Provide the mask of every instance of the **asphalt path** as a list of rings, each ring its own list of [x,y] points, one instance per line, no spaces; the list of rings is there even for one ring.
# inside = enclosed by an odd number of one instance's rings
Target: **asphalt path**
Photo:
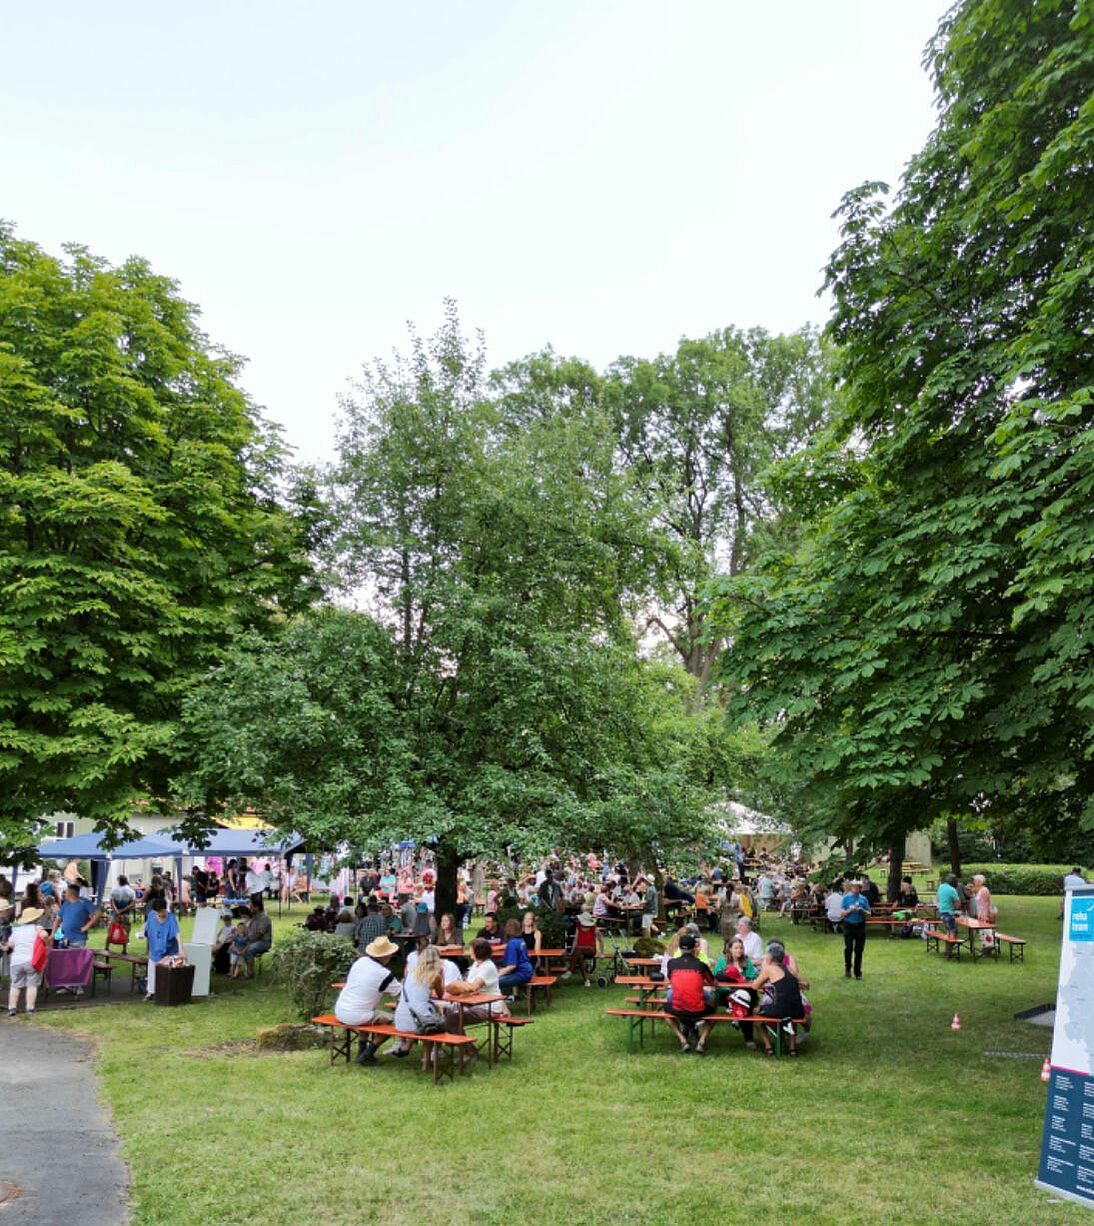
[[[33,1024],[22,1017],[10,1020],[5,1011],[0,1017],[0,1115],[3,1125],[0,1147],[0,1180],[21,1189],[20,1196],[0,1204],[0,1226],[70,1222],[74,1226],[121,1226],[129,1220],[127,1205],[128,1176],[109,1117],[101,1105],[88,1043]]]

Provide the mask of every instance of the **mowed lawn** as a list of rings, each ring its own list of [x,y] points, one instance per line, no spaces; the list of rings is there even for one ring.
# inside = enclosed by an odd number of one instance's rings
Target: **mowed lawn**
[[[716,1031],[707,1057],[681,1056],[664,1028],[645,1050],[628,1056],[624,1021],[603,1016],[604,1007],[622,1004],[624,989],[567,985],[518,1037],[515,1062],[435,1088],[413,1059],[372,1068],[330,1067],[325,1050],[260,1056],[231,1047],[291,1015],[286,998],[268,977],[190,1007],[173,1010],[138,1003],[42,1015],[41,1023],[95,1037],[101,1077],[132,1171],[135,1221],[150,1226],[255,1223],[567,1223],[811,1222],[1089,1223],[1086,1212],[1033,1189],[1045,1095],[1038,1058],[1004,1058],[991,1052],[1048,1053],[1049,1031],[1012,1020],[1015,1011],[1054,999],[1059,941],[1058,900],[999,897],[1002,931],[1031,938],[1024,963],[946,963],[916,940],[868,939],[862,983],[842,978],[842,940],[765,916],[764,936],[783,935],[810,981],[817,1025],[801,1058],[777,1060],[744,1051],[740,1036],[727,1027]],[[954,1010],[961,1013],[961,1033],[949,1029]]]

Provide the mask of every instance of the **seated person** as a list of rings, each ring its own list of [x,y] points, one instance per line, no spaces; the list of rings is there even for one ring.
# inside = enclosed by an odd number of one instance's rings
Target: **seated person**
[[[667,963],[668,990],[664,1010],[667,1016],[667,1024],[679,1041],[682,1054],[690,1051],[693,1043],[697,1054],[703,1054],[711,1023],[702,1020],[714,1007],[714,980],[710,967],[696,957],[696,939],[690,932],[685,931],[679,938],[679,954]]]
[[[245,967],[245,977],[249,979],[254,978],[254,959],[271,949],[273,932],[271,920],[264,910],[262,903],[259,901],[251,906],[251,916],[246,929],[246,944],[241,954]]]
[[[595,969],[597,957],[603,955],[603,939],[597,927],[595,919],[589,911],[583,907],[576,920],[573,944],[569,953],[569,967],[561,978],[569,979],[576,968],[581,967],[585,987],[591,987],[590,973]]]
[[[742,940],[746,954],[756,963],[758,964],[764,955],[763,939],[755,932],[753,921],[746,916],[742,916],[737,923],[736,931]]]
[[[828,896],[825,901],[825,912],[827,920],[834,930],[839,931],[843,916],[843,892],[841,883],[832,883]]]
[[[348,909],[344,908],[338,914],[334,930],[334,935],[344,937],[352,940],[354,935],[356,923],[354,915]]]
[[[902,878],[900,890],[898,894],[897,905],[901,908],[913,908],[917,906],[919,902],[918,894],[909,875]]]
[[[477,939],[484,939],[494,942],[501,942],[503,939],[503,934],[499,926],[496,915],[489,911],[485,916],[483,926],[479,931],[477,935]]]
[[[493,960],[489,940],[478,938],[472,942],[470,951],[473,961],[465,976],[445,985],[448,996],[464,996],[476,994],[491,995],[500,995],[498,969]],[[463,1021],[461,1026],[459,1004],[449,1004],[446,1009],[446,1027],[449,1033],[463,1033],[463,1027],[471,1022],[488,1020],[491,1016],[500,1017],[510,1015],[504,1000],[474,1006],[464,1005],[462,1012]]]
[[[671,877],[666,877],[663,892],[666,903],[694,905],[695,900],[694,896],[683,888]]]
[[[747,983],[757,978],[759,970],[745,952],[744,943],[740,936],[736,935],[725,942],[723,953],[715,965],[713,971],[716,981],[737,984]]]
[[[401,1032],[437,1033],[445,1029],[445,1016],[433,1002],[443,996],[445,990],[440,956],[435,946],[428,945],[420,950],[413,969],[408,969],[404,977],[394,1017],[394,1024]],[[403,1057],[411,1050],[411,1040],[402,1040],[392,1053],[396,1057]],[[428,1063],[429,1053],[427,1049],[423,1063]]]
[[[326,931],[326,914],[322,905],[317,905],[305,920],[305,928],[310,931]]]
[[[787,1027],[790,1056],[797,1056],[797,1041],[791,1021],[805,1017],[806,1010],[801,989],[809,987],[808,982],[801,978],[788,966],[785,948],[781,942],[770,941],[760,974],[751,986],[757,991],[765,991],[765,998],[759,1007],[759,1013]],[[772,1032],[769,1026],[760,1027],[766,1055],[774,1055],[770,1036]]]
[[[462,929],[457,925],[452,913],[444,913],[437,924],[436,944],[443,948],[463,945]]]
[[[522,936],[521,923],[515,919],[511,919],[506,922],[504,933],[506,945],[502,960],[503,964],[499,969],[499,989],[511,998],[516,990],[525,985],[534,976],[534,969]]]
[[[344,986],[335,1002],[334,1013],[337,1019],[345,1025],[365,1025],[373,1023],[393,1023],[393,1014],[380,1008],[380,1002],[384,992],[397,992],[401,990],[401,984],[387,967],[399,948],[384,935],[367,946],[364,955],[353,963]],[[384,1036],[362,1043],[357,1059],[359,1065],[373,1065],[377,1063],[376,1053],[388,1038]]]

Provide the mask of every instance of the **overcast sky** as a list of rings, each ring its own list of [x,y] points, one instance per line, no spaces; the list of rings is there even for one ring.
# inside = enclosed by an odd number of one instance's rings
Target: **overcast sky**
[[[404,344],[407,319],[431,332],[446,294],[458,298],[466,325],[483,328],[494,365],[547,345],[603,365],[622,353],[649,355],[726,324],[786,330],[826,317],[827,305],[815,296],[837,232],[830,216],[844,191],[870,177],[893,181],[933,126],[932,93],[920,59],[946,0],[791,0],[763,5],[734,0],[494,0],[313,0],[303,3],[192,0],[187,4],[53,0],[47,5],[6,5],[0,103],[4,175],[0,214],[51,251],[73,239],[114,261],[140,253],[202,307],[207,332],[250,360],[243,382],[306,460],[329,458],[337,396],[365,360]]]

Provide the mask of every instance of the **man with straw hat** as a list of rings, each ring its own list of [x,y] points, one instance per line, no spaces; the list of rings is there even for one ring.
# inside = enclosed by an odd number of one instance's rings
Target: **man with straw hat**
[[[392,1024],[393,1014],[378,1007],[384,992],[395,994],[401,991],[401,984],[386,967],[399,948],[384,934],[367,944],[364,955],[355,961],[335,1004],[334,1012],[339,1021],[350,1026],[377,1023]],[[373,1065],[377,1063],[376,1052],[386,1041],[386,1037],[361,1043],[357,1061],[361,1065]]]
[[[24,908],[5,947],[12,952],[10,972],[11,976],[8,1011],[9,1018],[16,1015],[20,997],[26,988],[26,1013],[34,1014],[38,989],[42,977],[41,972],[35,970],[33,964],[35,946],[40,931],[37,922],[43,915],[42,909],[32,906]]]

